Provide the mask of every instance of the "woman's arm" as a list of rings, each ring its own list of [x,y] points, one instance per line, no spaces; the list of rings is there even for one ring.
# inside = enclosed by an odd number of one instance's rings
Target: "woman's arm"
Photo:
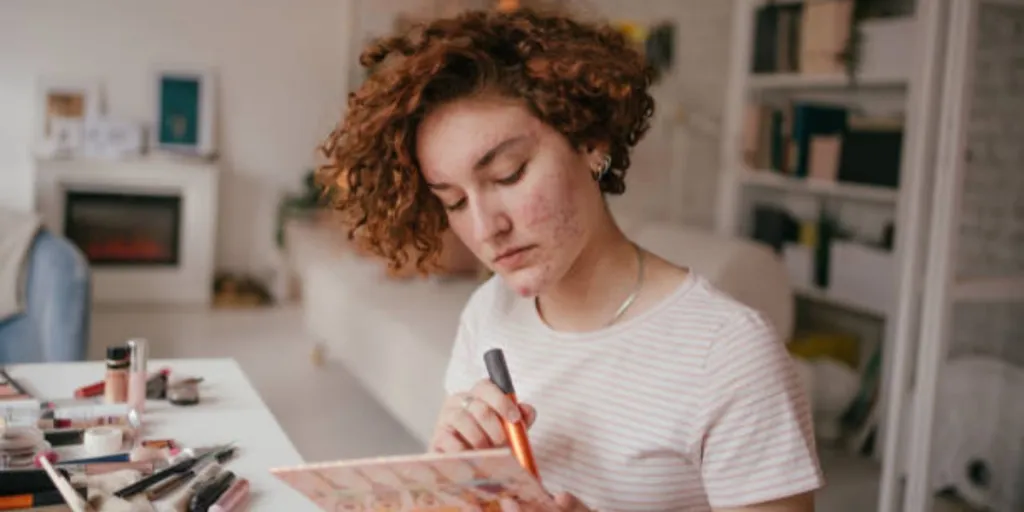
[[[813,492],[824,484],[818,459],[810,404],[792,358],[769,324],[753,311],[745,310],[738,313],[722,330],[719,337],[709,347],[705,363],[705,400],[700,417],[700,427],[697,433],[700,445],[702,479],[711,507],[717,511],[771,511],[800,512],[813,510]]]

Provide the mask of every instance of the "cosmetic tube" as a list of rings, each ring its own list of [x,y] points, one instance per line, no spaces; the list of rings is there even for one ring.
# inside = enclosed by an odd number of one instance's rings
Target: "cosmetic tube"
[[[130,360],[128,386],[127,399],[130,410],[134,410],[137,414],[141,415],[144,411],[146,403],[148,374],[147,373],[148,343],[143,339],[132,339],[127,342],[130,354]]]

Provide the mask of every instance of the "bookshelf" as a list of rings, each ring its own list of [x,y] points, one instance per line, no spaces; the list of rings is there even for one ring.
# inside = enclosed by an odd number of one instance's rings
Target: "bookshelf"
[[[825,196],[854,201],[871,202],[893,205],[898,201],[898,190],[893,188],[852,183],[846,183],[830,180],[802,179],[765,169],[757,170],[751,170],[745,169],[739,177],[740,182],[745,186],[752,187],[760,187],[786,191],[794,193],[817,196]]]
[[[781,73],[764,73],[752,74],[749,79],[748,87],[753,90],[762,91],[777,91],[781,90],[800,91],[815,91],[842,90],[850,88],[850,80],[846,75],[838,73],[804,74],[789,72]],[[857,77],[858,86],[864,88],[901,90],[907,87],[906,77],[895,75],[886,76],[882,75],[869,76]]]
[[[882,368],[878,399],[872,411],[876,440],[871,457],[851,456],[847,449],[823,462],[827,479],[851,495],[869,496],[880,512],[989,509],[1020,510],[1021,501],[1009,506],[1006,489],[1017,489],[1024,480],[1024,469],[1008,470],[1001,458],[1024,461],[1024,444],[974,447],[971,464],[979,457],[992,469],[988,491],[971,482],[958,483],[971,506],[952,505],[936,488],[945,473],[966,474],[966,462],[947,460],[964,439],[951,439],[950,423],[986,425],[991,436],[1020,435],[1011,422],[1024,420],[1005,413],[983,418],[976,414],[950,422],[949,409],[992,402],[1024,392],[1009,385],[988,395],[968,394],[965,403],[949,403],[954,397],[942,394],[943,376],[962,360],[982,356],[1008,373],[1024,371],[1021,319],[1024,311],[1024,175],[1024,147],[1020,143],[1019,121],[1024,113],[1024,0],[890,0],[904,10],[904,19],[890,19],[871,27],[864,23],[864,70],[853,87],[840,70],[803,70],[799,37],[780,44],[778,25],[774,38],[760,39],[756,31],[768,24],[758,13],[769,3],[792,11],[829,1],[838,5],[845,0],[738,0],[733,23],[734,45],[724,117],[716,227],[723,234],[762,238],[773,231],[757,230],[756,215],[770,205],[797,218],[798,237],[781,230],[785,248],[822,242],[820,237],[806,237],[804,232],[825,225],[813,219],[823,211],[831,221],[854,232],[829,241],[830,247],[851,238],[854,252],[875,242],[862,235],[886,224],[892,228],[882,252],[890,258],[888,274],[871,288],[886,290],[888,301],[864,300],[792,275],[795,294],[805,304],[820,304],[882,323]],[[750,104],[770,106],[767,112],[791,109],[799,102],[845,108],[859,116],[899,118],[902,135],[897,178],[884,185],[841,169],[852,162],[834,156],[836,135],[843,146],[851,126],[809,128],[772,137],[763,136],[763,124],[751,123]],[[825,143],[787,146],[795,138],[825,136]],[[902,54],[903,64],[883,63],[887,50]],[[751,141],[771,145],[768,154],[751,150]],[[772,59],[781,56],[776,44],[787,48],[774,69]],[[780,252],[785,260],[800,251]],[[824,251],[825,258],[836,258],[836,251]],[[890,39],[902,31],[904,43]],[[796,17],[781,23],[792,28]]]
[[[811,1],[737,0],[733,23],[733,50],[723,122],[716,228],[721,234],[757,238],[771,245],[798,246],[804,253],[803,266],[793,265],[788,249],[778,251],[792,273],[794,296],[811,308],[837,309],[885,333],[875,342],[883,355],[878,397],[863,425],[848,436],[862,441],[873,431],[875,443],[866,456],[861,445],[838,456],[823,457],[825,476],[830,484],[878,502],[880,507],[863,508],[895,512],[880,505],[894,501],[895,485],[903,469],[897,448],[885,436],[894,423],[901,430],[907,414],[891,419],[889,411],[910,401],[899,386],[893,386],[893,368],[905,366],[911,355],[897,348],[899,338],[909,338],[910,303],[920,283],[902,277],[917,259],[915,234],[921,231],[923,219],[907,212],[917,210],[926,190],[919,172],[921,140],[918,91],[924,23],[931,23],[913,2],[900,1],[902,12],[880,21],[877,31],[868,19],[860,26],[868,36],[861,53],[867,56],[853,85],[841,64],[819,58],[822,53],[838,54],[846,38],[841,29],[851,25],[836,9],[814,12],[813,25],[838,27],[831,35],[804,25]],[[859,265],[884,262],[889,270],[879,273],[873,289],[885,289],[885,298],[835,288],[843,281],[854,286],[872,271],[837,279],[843,268],[822,271],[816,246],[823,243],[823,218],[843,229],[843,237],[875,257]],[[757,219],[759,209],[766,206],[787,213],[796,228],[775,234],[783,241],[763,239],[766,232]],[[873,153],[871,142],[880,131],[889,134],[888,159],[874,164],[889,175],[859,173],[866,164],[857,154]],[[918,53],[881,52],[872,44],[919,48]],[[769,21],[761,14],[768,4],[788,12]],[[834,124],[816,131],[811,118],[817,115]],[[763,33],[768,23],[774,23],[776,32],[766,40]],[[798,142],[793,134],[794,124],[806,135]],[[852,126],[869,127],[849,137]],[[888,397],[895,387],[900,397],[894,402]],[[907,45],[892,44],[901,36]],[[833,110],[813,113],[817,106]]]

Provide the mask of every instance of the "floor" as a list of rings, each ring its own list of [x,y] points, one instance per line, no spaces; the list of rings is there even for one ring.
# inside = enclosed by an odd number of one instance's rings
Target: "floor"
[[[317,341],[304,333],[301,308],[293,307],[255,310],[178,310],[158,309],[100,310],[94,313],[90,359],[101,359],[108,344],[121,343],[132,337],[144,337],[150,340],[153,358],[232,357],[238,361],[303,457],[309,462],[373,456],[409,454],[422,451],[422,446],[368,394],[345,368],[329,361],[319,366],[312,356]],[[817,509],[829,512],[864,512],[876,509],[879,467],[872,461],[825,452],[821,456],[829,486],[817,497]]]

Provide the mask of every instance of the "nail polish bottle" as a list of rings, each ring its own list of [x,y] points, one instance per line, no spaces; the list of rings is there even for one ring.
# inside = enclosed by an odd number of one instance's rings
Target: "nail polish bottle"
[[[106,371],[104,389],[104,399],[106,403],[125,403],[127,399],[129,368],[129,358],[128,349],[123,346],[112,346],[107,348]]]
[[[147,393],[147,382],[148,378],[147,371],[148,349],[148,344],[146,339],[132,339],[127,342],[130,356],[130,361],[128,381],[127,401],[130,409],[136,411],[137,415],[144,412]]]

